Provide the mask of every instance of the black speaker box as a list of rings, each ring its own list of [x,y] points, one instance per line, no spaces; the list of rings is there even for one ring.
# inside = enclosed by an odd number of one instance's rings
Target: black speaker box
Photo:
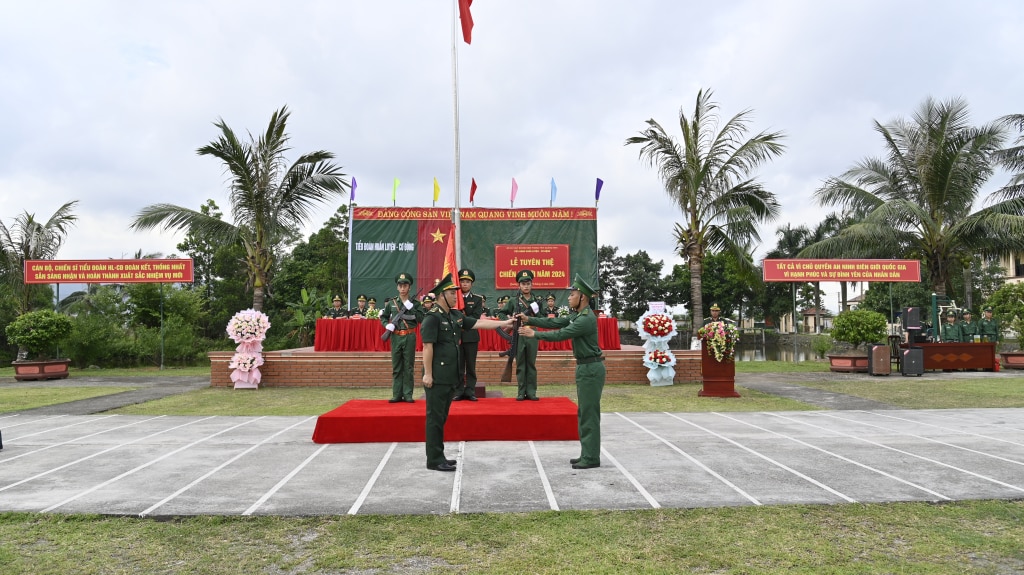
[[[903,355],[901,363],[901,372],[903,376],[914,375],[919,376],[923,375],[924,368],[923,363],[923,348],[917,347],[912,347],[902,350]]]
[[[910,307],[903,310],[901,317],[904,330],[913,330],[921,328],[920,317],[920,308],[916,307]]]

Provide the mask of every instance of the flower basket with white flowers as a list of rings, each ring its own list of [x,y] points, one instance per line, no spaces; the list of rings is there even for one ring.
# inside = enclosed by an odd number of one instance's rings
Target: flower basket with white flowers
[[[669,349],[669,341],[678,334],[674,319],[669,315],[663,312],[648,311],[637,320],[638,332],[642,340],[645,352],[644,365],[649,368],[647,376],[652,386],[672,385],[674,380],[676,359]]]
[[[270,326],[269,318],[264,313],[250,309],[238,312],[229,320],[226,331],[231,339],[238,344],[236,351],[228,367],[233,370],[231,376],[235,389],[245,388],[256,389],[261,380],[261,374],[259,368],[264,362],[262,355],[262,343]]]

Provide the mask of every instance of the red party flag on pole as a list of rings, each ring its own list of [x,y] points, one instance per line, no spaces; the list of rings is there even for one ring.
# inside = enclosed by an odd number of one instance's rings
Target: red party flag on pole
[[[475,182],[475,178],[472,178],[470,192],[469,200],[471,204],[473,204],[476,191],[477,191],[477,183]]]
[[[458,0],[459,13],[460,17],[463,36],[465,43],[471,44],[472,30],[474,24],[470,10],[472,0]]]

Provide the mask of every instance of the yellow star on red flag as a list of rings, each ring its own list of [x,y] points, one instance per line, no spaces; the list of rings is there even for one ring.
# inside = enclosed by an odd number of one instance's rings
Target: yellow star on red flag
[[[440,232],[439,228],[434,232],[429,234],[434,238],[432,243],[436,243],[443,242],[446,234],[441,232]]]

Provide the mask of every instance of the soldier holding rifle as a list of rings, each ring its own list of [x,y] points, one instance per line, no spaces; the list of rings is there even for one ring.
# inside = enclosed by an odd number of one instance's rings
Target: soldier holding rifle
[[[409,295],[411,290],[412,276],[406,273],[402,273],[395,277],[398,294],[396,298],[389,299],[380,313],[380,320],[386,330],[382,336],[383,340],[391,339],[391,350],[393,382],[391,403],[405,402],[413,403],[413,375],[416,347],[416,326],[423,320],[423,312],[419,303]]]
[[[538,350],[538,341],[531,338],[518,338],[516,349],[510,351],[515,353],[516,372],[518,385],[516,401],[528,400],[537,401],[537,375],[536,362]],[[534,277],[532,270],[524,269],[517,273],[517,281],[519,285],[519,293],[499,310],[506,317],[518,317],[522,315],[529,317],[537,316],[541,310],[543,302],[540,297],[532,294],[532,284]]]
[[[532,341],[536,338],[547,341],[561,341],[572,338],[573,354],[577,364],[575,372],[578,402],[578,425],[581,448],[580,457],[569,459],[573,469],[586,469],[600,467],[600,426],[601,422],[600,405],[606,374],[603,355],[599,346],[599,335],[597,318],[592,308],[595,290],[577,275],[569,295],[569,305],[572,311],[568,317],[543,318],[520,315],[523,325],[519,330],[520,335]],[[559,329],[553,331],[538,332],[528,326],[534,326]]]

